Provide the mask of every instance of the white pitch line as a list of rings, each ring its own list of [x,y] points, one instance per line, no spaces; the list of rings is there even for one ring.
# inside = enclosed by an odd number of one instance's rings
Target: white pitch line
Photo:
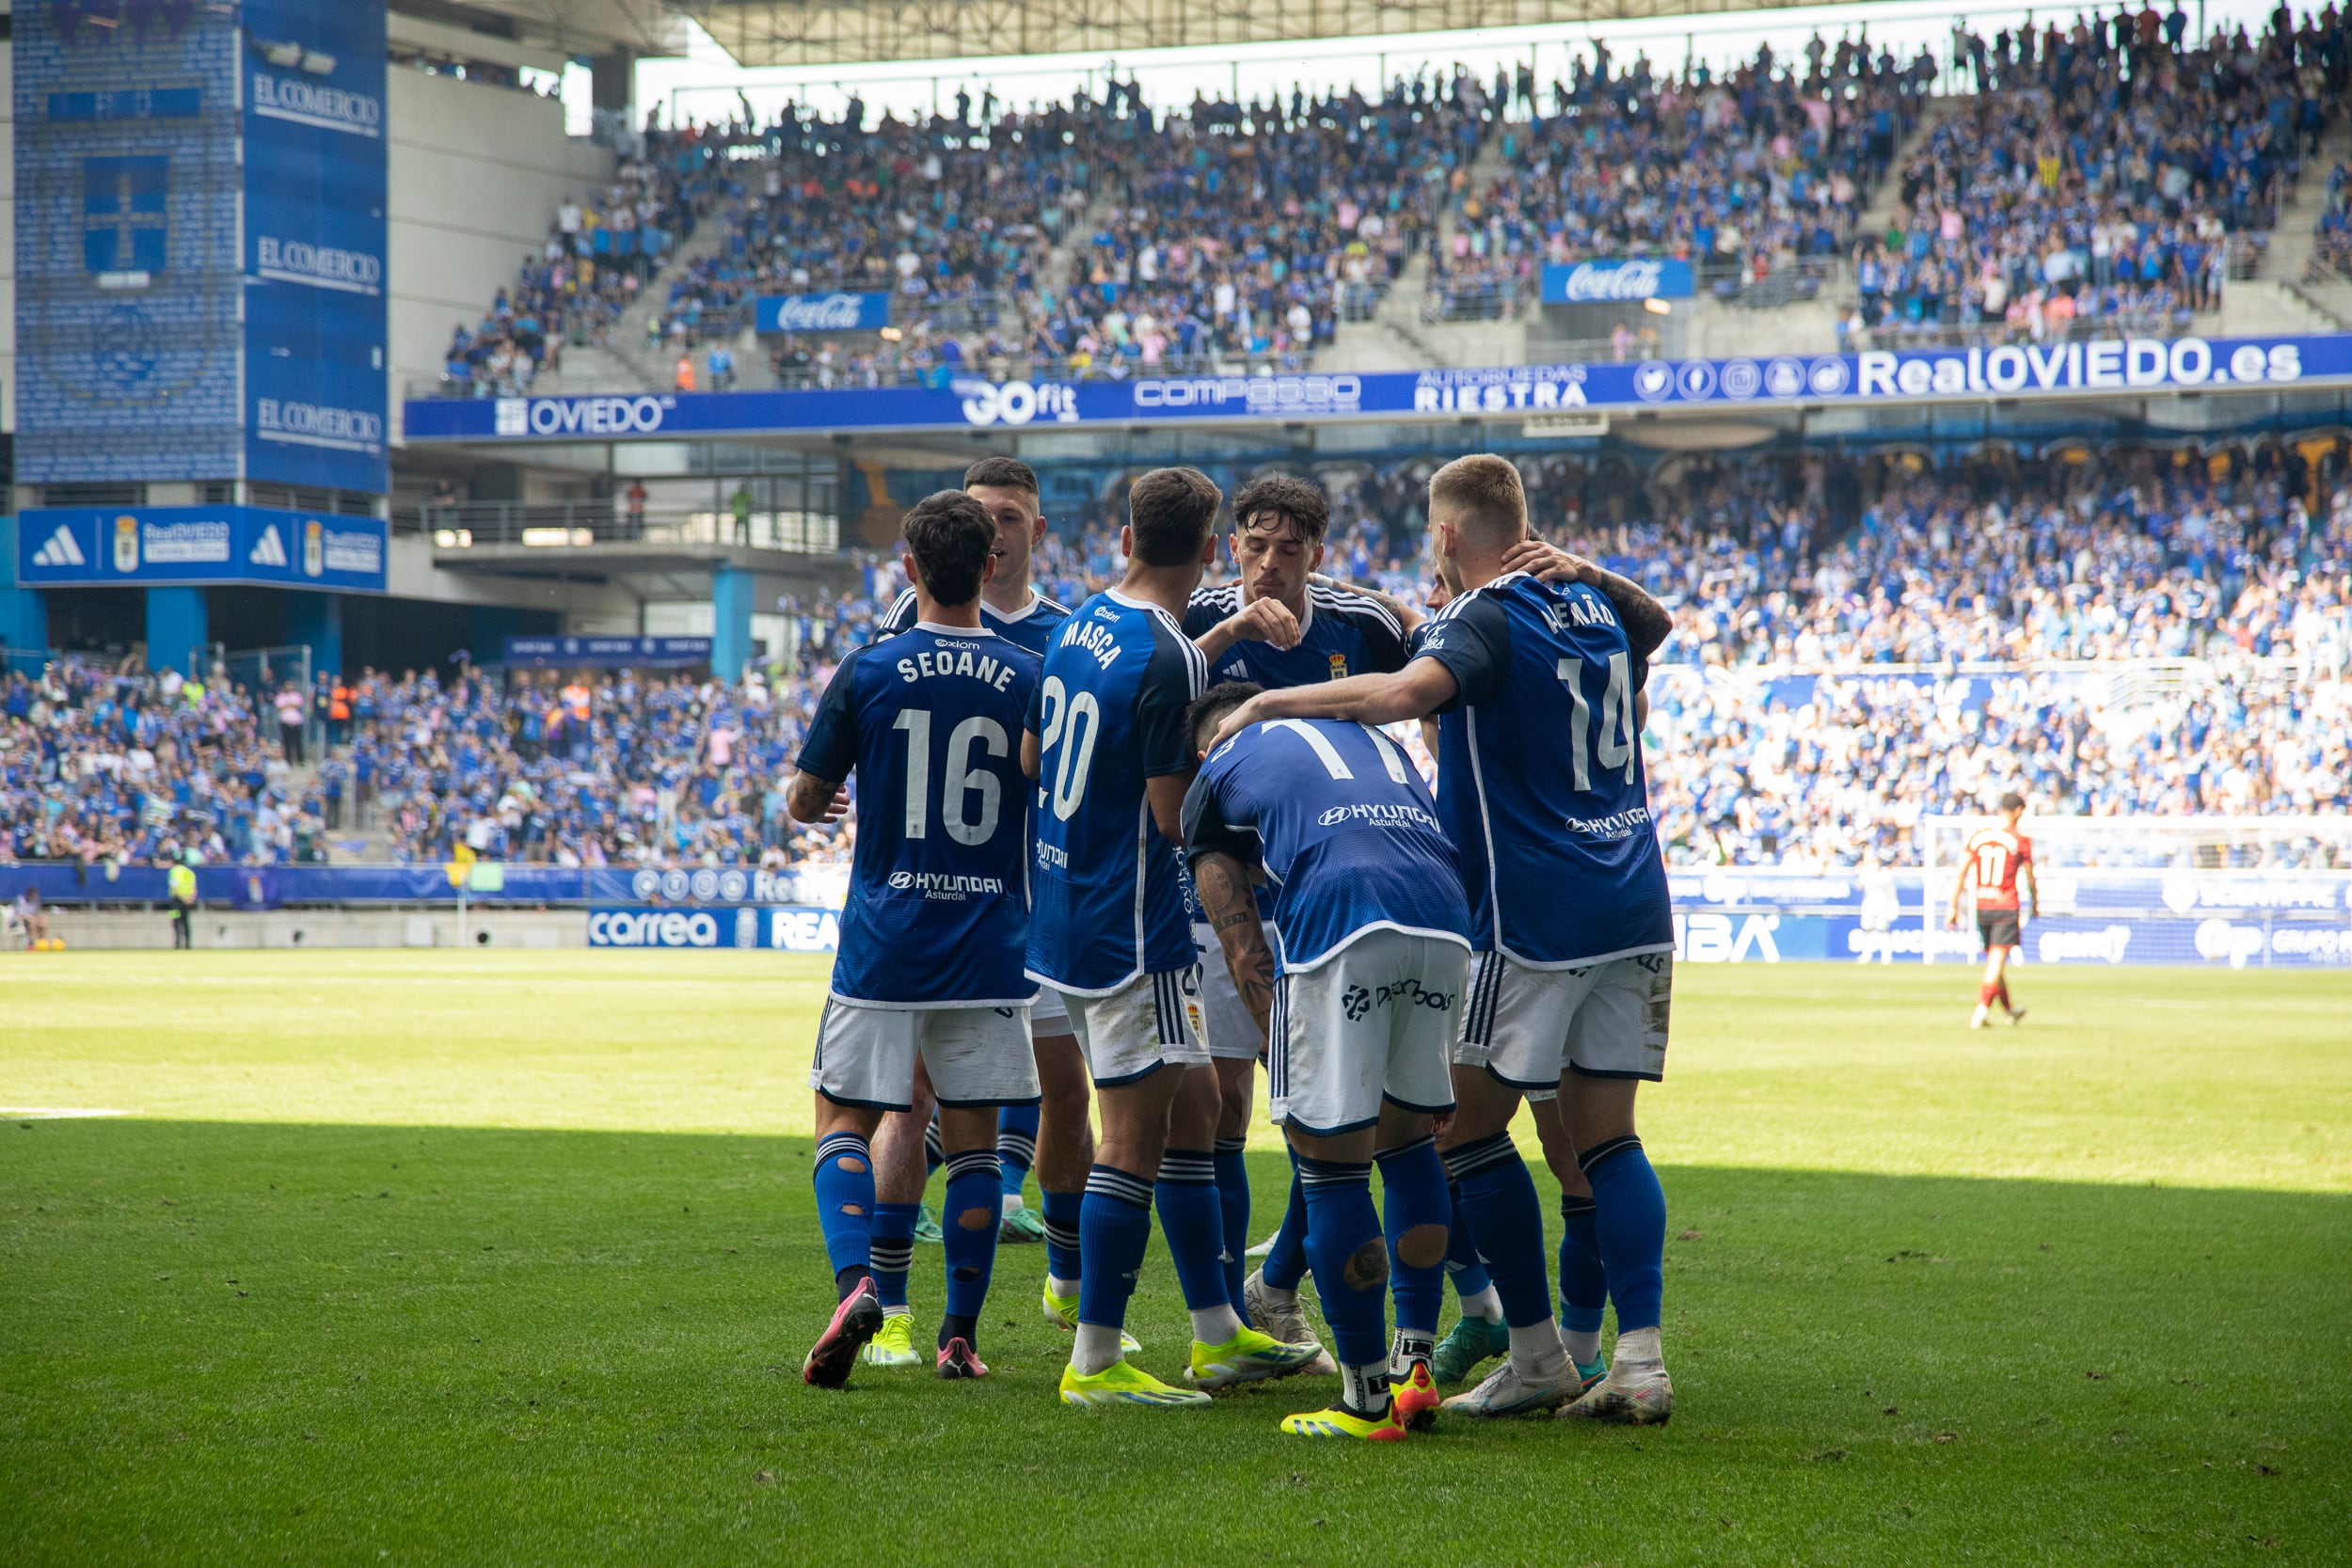
[[[115,1117],[135,1115],[133,1111],[101,1108],[53,1107],[0,1107],[0,1117],[57,1119]]]

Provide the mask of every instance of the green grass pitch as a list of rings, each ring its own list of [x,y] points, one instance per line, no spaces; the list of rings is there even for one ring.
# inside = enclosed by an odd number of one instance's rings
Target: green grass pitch
[[[1670,1196],[1666,1342],[1680,1405],[1663,1430],[1452,1420],[1394,1449],[1287,1439],[1274,1422],[1333,1393],[1303,1379],[1193,1412],[1070,1412],[1052,1397],[1067,1342],[1038,1319],[1041,1248],[1005,1249],[981,1347],[997,1374],[977,1386],[862,1370],[844,1394],[805,1389],[797,1366],[832,1301],[808,1187],[807,1056],[822,962],[747,955],[66,954],[0,959],[0,1561],[1168,1563],[2344,1563],[2352,1553],[2352,981],[2339,974],[2025,970],[2028,1026],[1969,1034],[1969,971],[1685,967],[1667,1084],[1645,1094],[1644,1130]],[[1181,1366],[1184,1317],[1158,1243],[1131,1322],[1155,1371]],[[1279,1213],[1283,1166],[1263,1127],[1253,1146],[1260,1234]],[[939,1253],[918,1249],[914,1295],[926,1325],[940,1304]],[[118,1109],[119,1118],[48,1119],[32,1109]]]

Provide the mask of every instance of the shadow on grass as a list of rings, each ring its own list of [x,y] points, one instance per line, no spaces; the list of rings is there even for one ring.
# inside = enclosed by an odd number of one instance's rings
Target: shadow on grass
[[[1332,1385],[1298,1381],[1185,1413],[1069,1413],[1051,1395],[1068,1341],[1039,1317],[1040,1247],[1003,1248],[981,1347],[997,1374],[977,1386],[864,1370],[841,1395],[805,1389],[797,1365],[832,1304],[802,1138],[119,1120],[0,1125],[0,1540],[9,1560],[834,1560],[1007,1562],[1431,1560],[1810,1561],[2173,1560],[2227,1550],[2293,1561],[2340,1558],[2352,1511],[2344,1465],[2352,1198],[2326,1196],[1669,1166],[1668,1346],[1680,1408],[1671,1427],[1638,1433],[1535,1421],[1443,1425],[1392,1453],[1283,1438],[1275,1419],[1335,1397]],[[1183,1361],[1183,1307],[1156,1240],[1131,1318],[1147,1367],[1170,1377]],[[1278,1219],[1287,1173],[1274,1155],[1253,1158],[1259,1235]],[[940,1306],[940,1253],[918,1248],[913,1293],[927,1329]]]

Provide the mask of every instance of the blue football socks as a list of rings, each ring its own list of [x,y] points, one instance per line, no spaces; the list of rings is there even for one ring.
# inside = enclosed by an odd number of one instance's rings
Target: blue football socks
[[[871,1268],[870,1232],[875,1187],[867,1141],[854,1132],[841,1131],[820,1139],[815,1155],[813,1180],[817,1207],[830,1263],[837,1279],[845,1274],[863,1275]]]
[[[1260,1272],[1265,1284],[1277,1290],[1295,1291],[1308,1271],[1309,1263],[1306,1243],[1308,1217],[1303,1187],[1296,1170],[1298,1156],[1292,1151],[1294,1170],[1285,1214],[1269,1251],[1263,1259]]]
[[[1404,1236],[1418,1227],[1449,1226],[1452,1209],[1443,1167],[1433,1138],[1427,1137],[1375,1154],[1383,1183],[1382,1221],[1391,1257],[1391,1287],[1399,1333],[1416,1340],[1434,1340],[1442,1302],[1445,1258],[1421,1267],[1407,1263],[1397,1249]]]
[[[1041,1187],[1041,1198],[1046,1239],[1047,1274],[1050,1279],[1074,1283],[1082,1278],[1080,1236],[1085,1192],[1057,1192]]]
[[[1307,1246],[1323,1311],[1330,1326],[1339,1362],[1354,1369],[1387,1362],[1385,1284],[1387,1247],[1370,1194],[1370,1164],[1299,1157],[1296,1162],[1308,1210]]]
[[[1223,1260],[1229,1301],[1238,1307],[1243,1298],[1243,1288],[1247,1272],[1245,1253],[1248,1243],[1251,1216],[1251,1198],[1248,1173],[1245,1155],[1246,1140],[1241,1138],[1218,1138],[1214,1150],[1216,1183],[1219,1200],[1223,1240]]]
[[[1112,1328],[1123,1327],[1127,1307],[1149,1243],[1153,1191],[1152,1184],[1126,1171],[1098,1164],[1091,1168],[1082,1206],[1079,1228],[1084,1267],[1081,1278],[1079,1323]]]
[[[1599,1336],[1608,1296],[1608,1277],[1597,1245],[1595,1201],[1588,1196],[1563,1194],[1561,1203],[1564,1231],[1558,1253],[1561,1328],[1564,1344],[1580,1364],[1590,1365],[1598,1355]]]
[[[908,1307],[908,1281],[913,1253],[913,1237],[919,1205],[878,1202],[873,1207],[870,1235],[872,1272],[878,1297],[885,1310]]]
[[[1541,1212],[1531,1177],[1507,1131],[1461,1145],[1445,1154],[1444,1164],[1460,1189],[1463,1207],[1502,1302],[1506,1323],[1515,1329],[1550,1321],[1551,1313]]]
[[[1154,1191],[1160,1223],[1188,1310],[1200,1311],[1229,1303],[1223,1262],[1223,1227],[1212,1152],[1168,1148],[1162,1157]]]
[[[996,1153],[1001,1168],[1001,1196],[1023,1198],[1026,1179],[1035,1162],[1040,1117],[1038,1105],[1006,1105],[999,1110]]]
[[[1667,1215],[1662,1189],[1637,1136],[1629,1135],[1602,1143],[1579,1158],[1594,1195],[1597,1248],[1605,1269],[1609,1292],[1615,1307],[1619,1334],[1660,1325],[1662,1295],[1662,1255]]]
[[[997,1244],[1001,1195],[998,1157],[993,1148],[954,1153],[946,1162],[947,1175],[943,1219],[946,1274],[946,1307],[939,1333],[942,1349],[952,1338],[961,1337],[977,1350],[977,1323],[987,1295]]]

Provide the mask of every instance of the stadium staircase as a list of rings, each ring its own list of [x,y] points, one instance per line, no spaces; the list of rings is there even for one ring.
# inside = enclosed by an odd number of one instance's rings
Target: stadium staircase
[[[2259,335],[2269,332],[2352,330],[2352,280],[2315,261],[2316,223],[2326,206],[2328,172],[2340,163],[2352,163],[2352,115],[2342,115],[2324,135],[2317,154],[2305,159],[2294,195],[2281,207],[2265,253],[2263,277],[2230,284],[2225,291],[2222,315],[2224,335]]]

